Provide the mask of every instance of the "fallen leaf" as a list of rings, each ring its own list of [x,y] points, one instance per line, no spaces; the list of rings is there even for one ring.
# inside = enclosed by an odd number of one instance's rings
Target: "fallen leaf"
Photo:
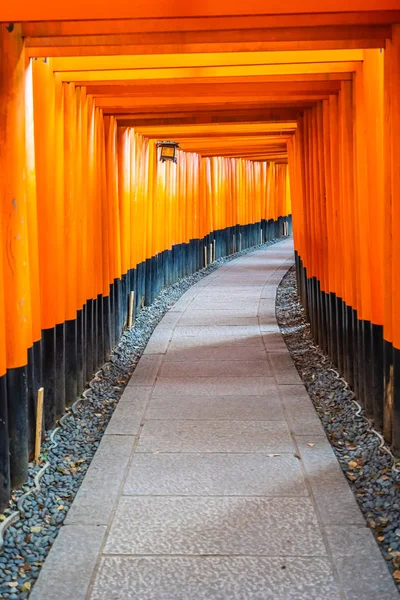
[[[8,586],[12,588],[16,587],[18,586],[18,582],[8,582]]]
[[[384,541],[385,537],[384,536],[380,536],[376,539],[378,539],[378,541]]]
[[[38,533],[40,532],[42,528],[39,526],[32,526],[30,529],[31,533]]]
[[[310,447],[314,447],[315,445],[315,443],[308,443],[307,445]]]
[[[393,576],[396,580],[400,580],[400,570],[396,570],[395,572],[394,570]]]
[[[358,467],[358,463],[355,461],[349,461],[348,466],[352,469],[354,469]]]
[[[23,590],[25,591],[29,591],[31,588],[31,583],[27,581],[26,583],[25,581],[22,587]]]
[[[60,511],[64,509],[64,507],[65,506],[61,505],[59,506],[58,507],[58,511]]]

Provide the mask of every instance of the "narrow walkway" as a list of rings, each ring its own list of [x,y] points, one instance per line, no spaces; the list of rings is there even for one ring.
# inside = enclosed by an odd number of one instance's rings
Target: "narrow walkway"
[[[230,262],[188,290],[157,327],[114,414],[97,453],[30,598],[34,600],[282,600],[395,600],[399,597],[384,562],[343,475],[280,334],[275,317],[275,295],[279,281],[293,262],[292,241],[285,241]]]

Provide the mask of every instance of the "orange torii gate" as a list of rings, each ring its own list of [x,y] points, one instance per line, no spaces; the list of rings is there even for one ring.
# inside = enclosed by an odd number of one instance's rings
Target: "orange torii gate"
[[[300,286],[316,337],[343,369],[375,421],[398,451],[400,444],[399,379],[400,319],[397,309],[399,241],[395,226],[400,205],[399,163],[400,105],[400,14],[398,0],[317,3],[263,2],[135,2],[116,0],[111,4],[72,1],[62,5],[16,2],[1,7],[0,62],[0,422],[5,423],[0,450],[1,502],[8,498],[11,471],[13,485],[24,481],[31,448],[36,389],[44,381],[46,427],[52,427],[117,341],[125,321],[128,292],[133,288],[149,302],[160,286],[185,273],[184,261],[199,269],[209,258],[210,243],[216,240],[219,256],[232,251],[242,229],[243,244],[252,245],[282,232],[292,203]],[[175,139],[180,145],[178,165],[158,163],[156,140]],[[366,356],[372,368],[362,368]],[[155,271],[160,279],[151,287]]]

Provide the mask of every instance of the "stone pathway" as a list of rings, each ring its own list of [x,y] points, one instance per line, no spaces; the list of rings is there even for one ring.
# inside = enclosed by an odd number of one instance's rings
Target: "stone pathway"
[[[112,418],[93,461],[31,595],[32,600],[396,600],[400,599],[377,545],[365,523],[283,341],[275,317],[275,293],[280,280],[293,262],[293,243],[288,240],[230,262],[188,290],[157,327]]]

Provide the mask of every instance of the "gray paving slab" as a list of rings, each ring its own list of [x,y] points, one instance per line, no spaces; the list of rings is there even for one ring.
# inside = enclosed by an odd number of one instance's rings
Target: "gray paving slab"
[[[286,412],[290,429],[296,435],[311,435],[326,436],[321,422],[315,409],[311,402],[306,390],[302,384],[300,385],[284,385],[278,387]]]
[[[102,560],[90,600],[181,600],[340,600],[342,597],[335,582],[330,563],[326,558],[316,557],[311,558],[285,557],[274,558],[266,557],[126,557],[107,556]]]
[[[166,352],[170,343],[172,335],[172,330],[168,329],[159,328],[157,327],[153,333],[143,353],[144,356],[150,354],[162,354]]]
[[[137,436],[142,419],[152,391],[152,387],[140,386],[135,386],[131,384],[126,387],[122,396],[114,412],[105,432],[106,435],[130,435]]]
[[[130,468],[123,491],[124,495],[225,496],[259,496],[290,497],[307,496],[308,494],[300,462],[294,455],[284,454],[278,456],[265,454],[218,454],[195,453],[191,454],[136,454]]]
[[[151,496],[145,497],[123,496],[120,500],[104,550],[104,554],[165,555],[255,555],[278,556],[290,555],[307,556],[324,556],[326,552],[322,536],[312,502],[306,498],[271,498],[249,497],[168,497]]]
[[[280,332],[271,330],[273,331],[262,331],[262,338],[265,348],[266,352],[286,352],[287,348],[283,338]]]
[[[197,336],[187,337],[189,336],[178,336],[174,335],[169,345],[165,349],[165,353],[167,350],[184,350],[194,348],[230,348],[248,346],[257,346],[260,348],[264,348],[262,338],[260,334],[248,336],[244,335],[220,335],[211,337],[200,332]]]
[[[244,377],[249,376],[253,377],[270,376],[272,371],[265,355],[264,360],[239,360],[233,361],[229,360],[221,361],[205,360],[187,361],[175,363],[164,363],[160,370],[160,377],[174,378],[179,377],[189,378],[198,377]]]
[[[249,396],[256,395],[271,395],[277,393],[276,386],[273,377],[211,377],[193,377],[189,380],[183,377],[158,377],[154,390],[154,396],[165,395],[245,395]]]
[[[80,525],[89,526],[107,525],[118,496],[135,440],[134,436],[122,436],[108,435],[103,437],[86,475],[70,508],[66,517],[65,523],[69,525]]]
[[[306,473],[311,486],[313,495],[322,521],[324,525],[365,525],[365,521],[354,496],[326,437],[313,435],[303,436],[296,435],[295,438]]]
[[[159,329],[166,329],[170,328],[173,329],[178,323],[182,317],[182,315],[178,312],[180,311],[168,311],[163,317],[156,327]]]
[[[240,310],[218,310],[212,309],[199,311],[193,310],[185,312],[181,319],[177,325],[178,329],[181,327],[202,326],[204,325],[209,326],[236,326],[240,325],[249,326],[258,326],[258,321],[257,316],[248,316],[240,314]]]
[[[297,370],[288,351],[287,350],[283,352],[273,352],[269,357],[275,377],[276,381],[280,384],[303,384]]]
[[[163,360],[163,354],[154,354],[148,356],[144,355],[140,358],[139,362],[130,380],[130,384],[135,385],[140,385],[149,386],[153,385],[157,377],[157,375]]]
[[[212,420],[150,420],[145,422],[136,452],[229,452],[233,453],[254,452],[269,453],[294,452],[294,448],[287,424],[282,421],[234,421]]]
[[[270,284],[266,284],[263,289],[261,293],[261,299],[275,299],[276,297],[276,289],[277,289],[276,285]]]
[[[260,336],[260,329],[257,323],[252,325],[209,325],[205,324],[197,326],[188,326],[176,328],[174,332],[174,338],[181,337],[198,337],[215,339],[233,336],[236,337],[240,336],[247,337]]]
[[[91,579],[103,541],[107,527],[69,525],[61,528],[30,595],[30,600],[85,600]]]
[[[146,414],[146,419],[161,419],[170,420],[174,419],[187,420],[221,420],[256,421],[285,420],[283,404],[276,393],[268,396],[248,396],[244,395],[216,396],[207,395],[193,396],[157,396],[152,399]]]
[[[237,299],[221,300],[216,300],[211,297],[208,297],[206,302],[201,296],[192,303],[190,310],[190,314],[195,311],[200,316],[203,312],[208,313],[214,311],[228,313],[243,317],[256,317],[258,313],[257,303],[251,304],[250,305],[248,300]]]
[[[182,362],[198,360],[227,361],[225,360],[236,361],[248,360],[255,361],[266,361],[266,353],[261,345],[253,346],[244,346],[238,345],[227,347],[223,347],[206,345],[205,347],[202,346],[180,350],[169,349],[165,355],[164,364],[168,362]]]
[[[399,600],[400,596],[391,577],[386,564],[377,545],[372,533],[367,527],[345,526],[325,527],[325,532],[329,547],[333,555],[335,565],[346,596],[346,600]],[[358,573],[362,573],[361,578],[354,575]]]

